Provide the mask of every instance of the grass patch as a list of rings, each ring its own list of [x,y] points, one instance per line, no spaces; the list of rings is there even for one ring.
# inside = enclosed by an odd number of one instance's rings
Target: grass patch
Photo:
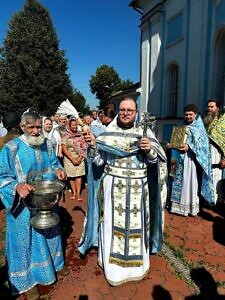
[[[164,233],[164,239],[167,240],[171,237],[170,236],[169,230],[165,230]]]
[[[1,229],[0,232],[0,241],[4,241],[5,239],[5,229]]]
[[[0,268],[4,266],[5,264],[5,251],[4,247],[2,248],[0,248]],[[5,228],[4,228],[0,230],[0,242],[4,242],[5,238]]]
[[[182,261],[183,263],[184,264],[188,266],[189,266],[189,265],[186,259],[185,258],[185,253],[184,253],[185,251],[183,247],[178,248],[171,244],[172,243],[166,242],[166,244],[173,252],[174,256]]]
[[[225,290],[225,281],[220,281],[217,283],[217,287],[220,288],[224,288]]]
[[[4,266],[5,264],[5,253],[4,249],[0,249],[0,268]]]

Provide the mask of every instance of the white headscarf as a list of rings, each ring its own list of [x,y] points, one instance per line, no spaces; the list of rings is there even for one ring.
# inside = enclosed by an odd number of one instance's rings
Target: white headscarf
[[[4,126],[1,120],[0,125],[0,137],[2,137],[6,135],[8,131],[7,130]]]
[[[57,129],[52,127],[51,131],[49,132],[45,131],[44,126],[45,121],[47,118],[48,117],[43,117],[42,120],[42,130],[45,137],[46,138],[51,142],[55,149],[56,155],[58,155],[58,148],[60,144],[61,146],[61,138],[59,132],[56,130]]]

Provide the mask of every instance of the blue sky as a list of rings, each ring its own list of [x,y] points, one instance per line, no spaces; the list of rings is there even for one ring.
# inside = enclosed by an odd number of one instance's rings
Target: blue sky
[[[139,27],[141,15],[128,6],[131,0],[40,0],[39,2],[48,9],[58,36],[59,44],[60,49],[66,50],[66,57],[68,60],[68,70],[73,86],[81,91],[92,109],[99,103],[89,89],[89,82],[91,75],[95,74],[97,68],[103,64],[111,65],[117,72],[122,80],[131,79],[134,83],[139,81],[140,77],[140,31]],[[8,23],[15,12],[22,9],[25,0],[0,0],[0,46],[2,45],[8,29]]]

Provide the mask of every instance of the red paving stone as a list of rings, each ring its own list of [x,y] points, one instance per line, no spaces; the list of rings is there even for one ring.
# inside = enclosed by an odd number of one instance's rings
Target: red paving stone
[[[131,282],[115,287],[111,287],[106,281],[102,270],[97,263],[97,249],[92,249],[84,258],[80,258],[77,248],[83,227],[84,213],[86,209],[86,201],[78,203],[69,199],[70,194],[66,190],[66,202],[61,201],[60,204],[62,212],[62,223],[66,225],[63,232],[66,236],[67,245],[66,250],[66,264],[70,272],[69,275],[64,277],[60,276],[55,284],[47,287],[39,287],[41,294],[41,299],[64,300],[135,300],[143,299],[150,300],[183,300],[195,295],[196,291],[193,285],[187,284],[184,279],[179,277],[171,265],[162,253],[152,256],[150,270],[145,279],[139,282]],[[211,283],[219,285],[213,297],[203,299],[213,300],[217,298],[217,292],[225,296],[225,223],[223,214],[208,209],[204,209],[201,215],[196,217],[184,217],[175,215],[165,212],[165,242],[183,254],[183,259],[194,267],[195,269],[202,268],[206,275],[212,279]],[[4,209],[0,213],[0,229],[4,227]],[[86,199],[86,189],[82,194]],[[16,300],[23,300],[21,296]],[[4,247],[1,242],[0,247]]]

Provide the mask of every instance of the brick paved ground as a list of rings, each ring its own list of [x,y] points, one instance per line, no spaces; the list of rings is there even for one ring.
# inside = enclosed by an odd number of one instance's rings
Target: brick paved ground
[[[187,283],[182,275],[164,253],[151,256],[151,267],[149,272],[145,279],[139,282],[129,283],[116,287],[112,287],[106,282],[102,270],[97,264],[97,253],[95,249],[91,250],[89,254],[83,259],[80,259],[77,247],[82,230],[86,201],[81,204],[73,202],[69,199],[69,192],[66,192],[66,203],[60,202],[63,227],[63,237],[67,244],[66,251],[66,263],[70,271],[69,275],[65,277],[59,277],[57,282],[53,285],[48,287],[39,287],[42,295],[41,299],[64,300],[81,299],[96,300],[137,300],[141,299],[152,300],[162,300],[205,299],[209,300],[220,299],[225,299],[225,227],[224,212],[224,208],[217,212],[205,208],[199,217],[183,217],[170,214],[166,211],[165,218],[165,243],[173,252],[174,256],[186,266],[190,271],[192,283]],[[5,299],[10,299],[6,288],[1,283],[0,288],[0,295],[6,294]],[[0,211],[0,230],[4,229],[4,211]],[[4,247],[4,242],[0,242],[0,248]],[[86,191],[82,192],[85,198]],[[17,300],[23,299],[22,297],[18,297]],[[197,291],[201,294],[196,295]]]

